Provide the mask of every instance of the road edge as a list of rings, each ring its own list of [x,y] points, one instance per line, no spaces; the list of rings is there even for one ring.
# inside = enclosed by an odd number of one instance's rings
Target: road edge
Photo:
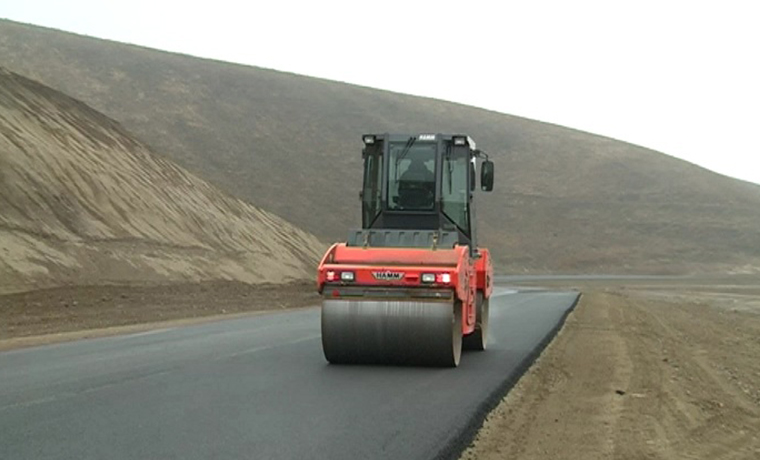
[[[77,330],[37,335],[14,337],[6,339],[0,339],[0,353],[23,349],[73,342],[77,341],[103,338],[133,334],[168,328],[188,327],[201,324],[231,320],[263,315],[318,308],[317,304],[298,307],[290,307],[283,309],[277,309],[257,310],[235,313],[220,314],[140,323]]]
[[[516,368],[515,372],[510,375],[481,402],[467,422],[464,429],[443,446],[433,458],[437,460],[458,460],[462,454],[472,443],[487,417],[501,402],[511,390],[532,366],[545,349],[554,339],[565,324],[567,318],[575,309],[582,297],[582,291],[568,291],[578,293],[572,305],[564,313],[556,324],[530,353],[526,355]]]

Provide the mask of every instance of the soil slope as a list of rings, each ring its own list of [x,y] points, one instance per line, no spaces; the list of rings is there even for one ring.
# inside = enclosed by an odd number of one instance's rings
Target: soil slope
[[[367,132],[466,132],[495,159],[497,167],[496,191],[483,197],[478,206],[482,242],[493,250],[500,272],[675,272],[725,269],[737,265],[750,272],[760,266],[760,187],[723,176],[645,148],[566,128],[466,106],[268,70],[184,56],[0,20],[0,61],[11,69],[68,93],[119,121],[159,151],[223,189],[277,214],[328,240],[344,239],[348,228],[359,224],[360,134]],[[393,64],[379,56],[376,65]]]
[[[311,277],[315,261],[325,246],[314,237],[280,218],[226,194],[169,161],[155,155],[117,123],[75,99],[0,68],[0,292],[72,283],[79,284],[136,281],[162,282],[207,279],[228,279],[254,283],[286,281]]]

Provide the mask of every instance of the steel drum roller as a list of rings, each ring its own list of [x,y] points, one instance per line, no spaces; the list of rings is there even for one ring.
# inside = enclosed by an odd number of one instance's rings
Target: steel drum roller
[[[434,366],[457,366],[461,355],[462,341],[461,307],[457,301],[426,301],[406,300],[400,301],[331,299],[323,301],[321,321],[323,351],[328,362],[338,364],[392,364]]]

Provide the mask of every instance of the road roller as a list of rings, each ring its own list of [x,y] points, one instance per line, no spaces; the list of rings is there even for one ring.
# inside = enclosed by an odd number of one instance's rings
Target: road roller
[[[324,356],[330,364],[374,364],[457,367],[463,350],[485,350],[487,343],[489,304],[492,288],[493,269],[489,251],[476,243],[475,191],[491,192],[494,181],[494,164],[469,136],[462,134],[385,134],[363,134],[363,184],[360,196],[362,207],[361,228],[351,229],[346,241],[331,245],[319,263],[316,286],[322,296],[321,334]]]

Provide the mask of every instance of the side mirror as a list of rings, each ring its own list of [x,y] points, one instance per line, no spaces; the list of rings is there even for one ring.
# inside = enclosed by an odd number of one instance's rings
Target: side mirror
[[[493,162],[489,160],[485,160],[482,164],[481,169],[481,190],[484,191],[489,192],[493,190],[494,174],[494,166]]]
[[[475,190],[476,182],[476,175],[475,166],[473,162],[469,162],[470,183],[470,190],[473,191]]]

